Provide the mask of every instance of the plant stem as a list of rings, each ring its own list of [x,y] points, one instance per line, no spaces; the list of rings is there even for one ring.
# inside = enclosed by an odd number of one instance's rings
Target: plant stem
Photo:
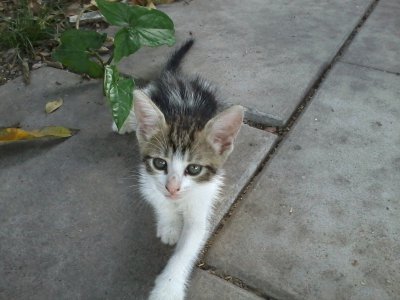
[[[110,65],[112,61],[114,56],[114,52],[112,51],[110,56],[106,63],[104,64],[109,65]]]
[[[105,64],[101,57],[100,56],[96,51],[89,50],[89,53],[95,57],[101,64],[104,68]]]

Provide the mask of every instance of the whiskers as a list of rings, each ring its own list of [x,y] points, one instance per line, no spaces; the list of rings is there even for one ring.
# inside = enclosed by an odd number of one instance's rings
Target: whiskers
[[[127,185],[131,199],[133,200],[132,203],[134,210],[140,211],[144,209],[148,208],[148,206],[144,200],[141,192],[141,188],[143,179],[142,170],[140,169],[134,169],[136,170],[131,170],[127,176],[118,178],[124,183],[122,184]]]

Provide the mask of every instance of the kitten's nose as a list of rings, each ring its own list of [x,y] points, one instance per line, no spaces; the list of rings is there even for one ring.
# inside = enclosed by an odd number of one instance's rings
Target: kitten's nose
[[[168,184],[165,186],[168,192],[172,195],[173,195],[180,191],[180,186],[172,184]]]
[[[180,191],[180,182],[176,176],[171,176],[167,181],[167,183],[165,187],[167,190],[171,195],[175,195],[176,193]]]

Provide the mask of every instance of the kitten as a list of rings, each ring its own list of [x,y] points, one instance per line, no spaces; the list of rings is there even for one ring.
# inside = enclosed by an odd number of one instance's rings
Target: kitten
[[[156,278],[154,287],[150,294],[149,300],[184,300],[186,286],[193,266],[208,237],[209,220],[213,205],[222,186],[223,174],[221,167],[233,149],[233,144],[242,124],[244,111],[242,107],[237,105],[218,113],[219,105],[216,99],[215,90],[208,82],[198,76],[192,77],[184,76],[179,69],[180,62],[194,42],[191,38],[186,42],[171,56],[159,78],[140,90],[134,91],[134,109],[119,132],[124,133],[136,130],[137,137],[143,162],[140,171],[140,188],[145,200],[153,206],[157,221],[157,235],[163,243],[171,245],[177,244],[175,251],[161,274]]]

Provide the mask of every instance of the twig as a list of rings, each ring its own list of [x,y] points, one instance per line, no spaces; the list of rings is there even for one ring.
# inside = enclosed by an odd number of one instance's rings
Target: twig
[[[83,8],[79,13],[77,16],[76,22],[75,26],[78,31],[79,27],[80,20],[83,14],[86,9],[86,7],[83,7]]]

